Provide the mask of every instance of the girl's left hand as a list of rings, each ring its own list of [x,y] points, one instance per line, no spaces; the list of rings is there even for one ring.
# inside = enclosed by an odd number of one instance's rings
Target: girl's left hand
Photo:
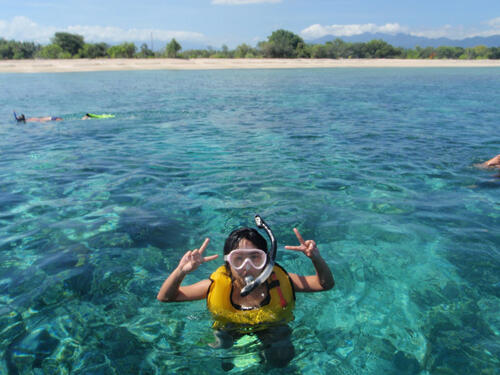
[[[293,228],[293,230],[296,236],[300,243],[300,246],[285,246],[285,249],[303,252],[306,256],[312,259],[313,259],[319,256],[319,251],[314,240],[304,240],[303,238],[297,229],[298,228]]]

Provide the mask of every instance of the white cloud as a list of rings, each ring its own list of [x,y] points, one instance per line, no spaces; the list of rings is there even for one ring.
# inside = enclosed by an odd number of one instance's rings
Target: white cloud
[[[443,38],[458,39],[462,39],[471,36],[470,32],[466,32],[463,28],[459,27],[453,27],[450,25],[445,25],[439,28],[427,29],[423,29],[418,31],[414,31],[409,34],[416,36],[430,38]]]
[[[500,30],[500,17],[499,17],[486,21],[486,24],[495,29]]]
[[[219,5],[239,5],[248,4],[267,3],[279,3],[283,1],[281,0],[212,0],[212,4]]]
[[[453,39],[461,39],[473,37],[486,37],[494,35],[500,35],[500,17],[495,19],[484,22],[487,27],[482,29],[474,28],[465,28],[462,26],[445,25],[439,28],[425,29],[411,32],[411,35],[432,38],[439,38],[443,37]]]
[[[157,29],[122,29],[117,27],[87,26],[76,25],[67,27],[65,31],[72,33],[83,35],[86,41],[94,42],[101,41],[107,41],[113,43],[117,43],[125,41],[150,41],[152,36],[156,40],[165,41],[169,41],[174,38],[180,41],[200,41],[204,39],[204,35],[200,33],[181,31],[173,31]]]
[[[393,34],[403,32],[408,32],[407,28],[401,26],[397,23],[387,23],[387,24],[379,26],[375,24],[362,24],[340,25],[333,25],[325,26],[318,24],[312,25],[300,32],[302,36],[307,39],[314,39],[322,37],[326,35],[343,36],[347,36],[358,35],[364,33],[386,33]]]
[[[0,20],[0,37],[7,39],[12,39],[20,41],[32,41],[40,43],[47,43],[56,31],[56,29],[52,27],[41,27],[37,24],[26,17],[22,16],[16,16],[10,21]]]
[[[147,42],[151,40],[151,36],[158,41],[170,41],[173,37],[179,41],[204,41],[205,37],[202,33],[183,31],[177,31],[157,29],[124,29],[116,27],[90,26],[80,25],[70,26],[63,28],[58,28],[51,26],[40,25],[25,17],[15,17],[10,21],[0,20],[0,37],[22,41],[32,41],[43,44],[49,43],[55,32],[61,31],[83,35],[86,42],[100,42],[119,43],[127,41],[142,41]]]
[[[481,29],[471,28],[465,28],[461,26],[444,25],[436,28],[421,29],[417,30],[402,26],[397,23],[388,23],[384,25],[368,24],[334,25],[326,26],[318,24],[312,25],[301,31],[301,35],[307,40],[317,39],[327,35],[331,35],[340,37],[358,35],[364,33],[384,33],[389,34],[404,33],[416,36],[431,38],[438,38],[443,37],[453,39],[462,39],[470,37],[481,36],[485,37],[500,34],[500,17],[484,22],[486,27]]]

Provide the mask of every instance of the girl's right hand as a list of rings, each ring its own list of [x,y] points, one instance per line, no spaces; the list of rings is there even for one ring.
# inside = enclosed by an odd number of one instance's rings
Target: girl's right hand
[[[187,251],[181,259],[178,266],[179,270],[184,274],[187,274],[197,269],[202,263],[210,261],[215,259],[219,256],[217,254],[205,257],[203,257],[203,253],[207,246],[210,240],[209,238],[206,238],[200,248],[191,251]]]

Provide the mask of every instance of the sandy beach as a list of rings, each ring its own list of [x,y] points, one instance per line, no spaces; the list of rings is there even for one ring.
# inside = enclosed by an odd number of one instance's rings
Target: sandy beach
[[[0,60],[0,73],[34,73],[112,71],[143,70],[204,70],[227,69],[287,69],[310,68],[378,68],[399,67],[403,68],[450,67],[500,67],[500,60],[417,60],[395,59],[191,59],[187,60],[181,59],[63,59],[59,60]]]

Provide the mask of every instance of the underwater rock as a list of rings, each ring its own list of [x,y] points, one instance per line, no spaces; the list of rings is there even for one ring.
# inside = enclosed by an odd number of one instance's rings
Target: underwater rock
[[[24,322],[21,315],[17,312],[11,308],[7,306],[0,306],[0,352],[5,352],[8,347],[20,337],[25,334],[26,330]]]
[[[7,286],[7,293],[10,298],[14,299],[13,305],[17,308],[22,307],[26,308],[33,307],[39,297],[39,294],[43,287],[46,276],[45,272],[37,271],[36,267],[31,267],[27,269],[16,269],[13,267],[8,270],[5,274],[9,277],[10,281]]]
[[[489,351],[485,349],[486,343],[495,341],[496,336],[479,312],[479,306],[472,300],[463,299],[441,306],[433,307],[423,325],[428,328],[429,351],[425,367],[433,374],[445,374],[464,375],[480,373],[495,373],[492,369],[494,365],[492,358],[497,357],[500,351],[492,347]],[[487,370],[488,365],[493,372]]]
[[[62,271],[73,268],[78,262],[78,256],[74,253],[66,251],[63,251],[48,255],[43,258],[35,263],[35,264],[43,270],[50,275],[55,274]]]
[[[132,247],[133,243],[130,237],[127,233],[119,232],[100,232],[95,235],[89,238],[87,241],[89,247],[94,249],[111,248],[117,248],[126,249]]]
[[[159,248],[173,248],[181,246],[184,247],[187,242],[183,234],[185,231],[180,222],[167,215],[135,208],[130,208],[121,214],[118,226],[118,231],[127,233],[133,242],[134,247],[144,247],[148,245],[152,245]]]
[[[123,327],[114,327],[105,333],[104,338],[104,345],[107,354],[110,359],[122,358],[130,355],[137,354],[143,349],[142,344],[127,328]]]
[[[33,369],[40,368],[42,367],[42,362],[53,353],[59,344],[59,340],[51,335],[45,328],[28,334],[17,342],[13,342],[6,352],[6,359],[9,370],[9,373],[15,374],[18,373],[33,373]]]
[[[104,306],[103,310],[107,313],[109,318],[107,322],[112,322],[116,321],[117,324],[121,324],[125,321],[127,321],[137,315],[140,304],[137,297],[129,294],[125,295],[121,294],[123,295],[118,296],[114,296],[109,303]]]
[[[137,374],[141,372],[141,363],[144,359],[146,352],[145,348],[142,342],[137,339],[126,327],[114,327],[105,332],[102,347],[103,345],[104,352],[111,362],[113,368],[117,374]]]
[[[52,354],[52,353],[59,344],[59,340],[54,337],[48,333],[45,329],[40,332],[36,338],[38,342],[35,351],[36,355],[35,360],[33,364],[34,367],[41,367],[41,363],[43,360],[45,358]]]
[[[399,374],[417,374],[421,371],[421,366],[415,357],[409,354],[402,351],[397,351],[393,359],[393,363],[397,370]]]
[[[443,288],[442,292],[444,296],[450,300],[452,300],[460,297],[460,290],[458,286],[454,283],[450,282],[447,282],[446,286]]]
[[[143,341],[151,343],[155,342],[159,340],[163,337],[163,326],[161,322],[153,315],[149,316],[138,315],[135,320],[131,319],[127,329]]]
[[[94,275],[95,267],[91,264],[87,263],[80,267],[78,267],[74,270],[73,275],[65,279],[64,284],[67,288],[71,290],[77,295],[81,297],[91,297],[92,283]]]
[[[117,374],[111,366],[108,360],[104,354],[98,351],[89,351],[79,358],[78,363],[72,370],[71,374],[78,375],[98,374],[101,375],[115,375]]]
[[[129,264],[118,265],[112,262],[102,262],[99,268],[95,270],[94,275],[95,282],[92,289],[93,293],[92,298],[100,300],[103,296],[105,297],[113,295],[115,293],[122,293],[128,284],[134,277],[134,270]]]

